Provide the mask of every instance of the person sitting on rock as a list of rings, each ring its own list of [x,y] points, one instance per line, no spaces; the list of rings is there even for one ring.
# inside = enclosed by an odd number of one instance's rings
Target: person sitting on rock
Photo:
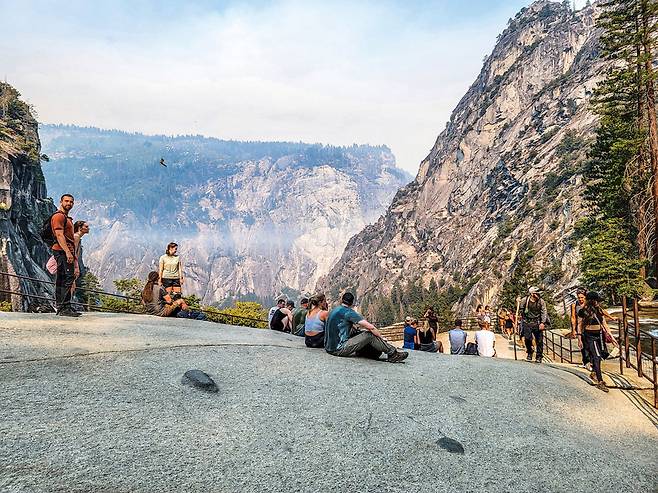
[[[462,321],[458,319],[454,323],[454,328],[448,332],[450,346],[450,350],[451,354],[455,354],[464,355],[466,347],[467,336],[466,332],[462,328]]]
[[[414,321],[412,317],[407,316],[405,319],[405,323],[403,331],[403,349],[407,349],[414,350],[419,346],[418,339],[417,327],[413,327]]]
[[[160,274],[153,270],[149,275],[141,296],[143,304],[147,313],[158,316],[165,317],[176,316],[179,311],[184,310],[188,311],[188,306],[182,297],[174,301],[163,286],[159,284]]]
[[[475,333],[475,340],[477,345],[478,351],[479,356],[490,357],[496,357],[495,342],[495,335],[490,329],[490,324],[485,324],[482,329]]]
[[[284,298],[279,298],[276,305],[270,308],[268,315],[268,327],[271,328],[271,322],[276,311],[281,308],[284,308],[286,302]]]
[[[354,355],[377,359],[384,353],[388,356],[388,362],[397,363],[407,358],[408,352],[398,350],[384,339],[379,331],[361,315],[352,309],[354,302],[354,294],[347,292],[341,297],[341,305],[330,312],[325,326],[325,350],[331,355],[344,357]]]
[[[318,293],[309,300],[310,309],[306,316],[304,333],[306,346],[310,348],[324,348],[325,324],[329,314],[326,296],[322,293]]]
[[[271,320],[270,325],[271,330],[282,332],[291,332],[289,327],[292,322],[293,317],[291,309],[289,308],[292,304],[292,308],[294,308],[294,303],[289,301],[286,306],[277,308],[273,315]]]
[[[292,332],[293,334],[301,337],[305,337],[305,322],[308,311],[309,299],[305,297],[300,300],[300,307],[294,310],[293,313]]]
[[[419,350],[422,351],[435,353],[439,352],[443,353],[443,346],[441,341],[436,341],[434,331],[430,327],[429,322],[426,321],[417,331],[417,335],[419,344]]]

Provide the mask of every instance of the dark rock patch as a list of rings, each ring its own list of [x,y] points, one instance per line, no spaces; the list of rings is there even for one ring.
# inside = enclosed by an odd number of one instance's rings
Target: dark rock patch
[[[455,440],[448,437],[443,437],[437,440],[437,445],[447,451],[451,453],[455,453],[457,454],[464,455],[464,450],[463,445],[459,442]]]
[[[186,371],[182,378],[181,382],[182,384],[198,388],[207,392],[218,392],[218,389],[213,379],[208,375],[204,371],[194,369]]]

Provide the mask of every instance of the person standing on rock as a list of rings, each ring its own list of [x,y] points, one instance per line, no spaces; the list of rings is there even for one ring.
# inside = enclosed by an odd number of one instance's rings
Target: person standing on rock
[[[83,236],[89,233],[89,226],[87,222],[82,220],[74,222],[74,255],[75,259],[74,266],[74,272],[75,280],[72,289],[72,294],[75,302],[77,303],[80,298],[80,293],[76,294],[76,289],[82,287],[82,283],[80,279],[84,274],[84,264],[82,260],[82,245],[81,241]]]
[[[160,257],[159,262],[159,282],[169,295],[173,294],[174,298],[182,297],[182,286],[184,282],[183,270],[183,266],[182,262],[177,254],[178,246],[176,243],[172,242],[167,245],[165,254]]]
[[[341,305],[330,312],[325,326],[325,351],[334,356],[345,357],[354,355],[377,359],[383,353],[387,354],[388,362],[395,363],[401,362],[408,357],[408,352],[398,350],[384,339],[379,331],[361,315],[352,309],[354,302],[354,294],[347,292],[341,297]]]
[[[428,307],[423,317],[426,318],[433,335],[433,340],[437,341],[436,339],[438,332],[438,317],[435,312],[433,307]]]
[[[608,356],[604,338],[604,332],[607,328],[604,315],[603,310],[599,304],[602,300],[598,293],[594,292],[588,292],[586,296],[586,302],[583,308],[579,310],[578,315],[580,322],[577,334],[579,348],[585,348],[590,359],[593,370],[590,374],[590,377],[595,384],[597,388],[605,392],[609,391],[602,377],[601,364],[602,360]]]
[[[57,316],[80,317],[80,312],[75,311],[71,305],[72,289],[75,279],[75,243],[73,221],[68,215],[74,204],[74,197],[69,194],[63,194],[60,200],[60,208],[51,216],[50,225],[56,243],[52,245],[53,255],[57,263],[56,282],[56,294]]]
[[[533,351],[533,338],[534,338],[536,349],[535,362],[541,363],[543,356],[543,335],[548,319],[548,314],[545,301],[540,296],[540,289],[532,286],[529,290],[529,294],[526,298],[522,306],[521,317],[522,315],[522,329],[526,347],[527,355],[527,361],[532,361]]]

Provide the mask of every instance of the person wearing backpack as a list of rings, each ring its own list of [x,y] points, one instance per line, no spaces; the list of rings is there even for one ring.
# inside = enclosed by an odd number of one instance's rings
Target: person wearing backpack
[[[79,317],[81,313],[74,310],[71,304],[72,288],[75,278],[75,242],[73,221],[68,215],[74,204],[74,196],[65,193],[60,199],[60,207],[43,226],[42,236],[51,247],[57,264],[56,279],[56,296],[57,316]]]
[[[533,337],[535,341],[536,351],[535,362],[541,363],[543,356],[543,332],[548,321],[548,315],[545,301],[539,296],[540,290],[536,287],[531,287],[528,295],[523,303],[523,308],[521,313],[522,319],[522,329],[527,351],[527,361],[532,361],[533,351]]]

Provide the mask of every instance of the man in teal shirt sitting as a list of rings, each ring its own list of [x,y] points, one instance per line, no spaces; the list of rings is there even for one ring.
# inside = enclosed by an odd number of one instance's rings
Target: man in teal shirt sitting
[[[379,331],[362,316],[352,309],[354,302],[354,295],[348,292],[342,296],[341,306],[332,310],[329,315],[325,327],[325,350],[335,356],[349,356],[353,355],[377,358],[383,353],[387,354],[389,362],[395,363],[403,361],[408,356],[407,352],[397,350],[394,346],[384,341]]]

